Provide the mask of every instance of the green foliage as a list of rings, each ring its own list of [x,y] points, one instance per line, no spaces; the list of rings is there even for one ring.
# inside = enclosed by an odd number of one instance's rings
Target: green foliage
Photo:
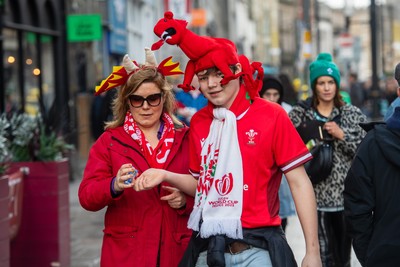
[[[9,129],[10,125],[7,118],[6,117],[3,113],[0,117],[0,175],[2,175],[6,173],[8,166],[9,161],[10,162],[11,158],[10,143],[8,139],[6,138],[8,129]]]
[[[42,161],[47,161],[62,160],[64,152],[68,151],[73,149],[73,145],[67,144],[61,136],[57,136],[54,132],[49,132],[51,133],[47,134],[42,123],[40,134],[39,148],[37,152],[37,160]]]
[[[27,114],[23,113],[21,114],[12,114],[9,119],[4,113],[0,117],[0,172],[2,171],[1,167],[5,162],[40,161],[55,161],[60,160],[64,157],[66,152],[73,149],[73,146],[65,142],[64,138],[55,132],[50,130],[48,125],[44,121],[41,116],[33,117]]]
[[[9,134],[7,137],[11,143],[10,148],[12,156],[12,161],[16,162],[27,161],[32,161],[33,159],[31,150],[35,135],[37,135],[37,123],[35,119],[27,114],[24,113],[20,114],[12,114],[10,120],[10,129]]]

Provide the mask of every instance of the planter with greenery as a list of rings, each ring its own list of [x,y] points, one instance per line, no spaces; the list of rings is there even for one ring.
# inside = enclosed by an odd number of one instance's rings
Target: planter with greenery
[[[70,229],[69,206],[69,163],[66,154],[73,147],[64,141],[63,137],[57,134],[41,116],[34,117],[24,114],[13,114],[7,119],[5,115],[1,116],[0,125],[4,130],[2,134],[4,146],[8,148],[8,153],[1,156],[0,168],[7,174],[15,173],[22,168],[26,171],[23,181],[23,191],[22,218],[17,235],[10,241],[10,266],[50,266],[55,265],[70,266]]]
[[[9,211],[10,205],[9,196],[10,192],[9,185],[9,176],[7,175],[7,171],[9,164],[11,156],[9,148],[9,142],[6,136],[7,130],[9,126],[9,123],[6,117],[3,114],[0,118],[0,246],[2,253],[0,253],[0,266],[10,266],[10,255],[11,221],[9,217]]]

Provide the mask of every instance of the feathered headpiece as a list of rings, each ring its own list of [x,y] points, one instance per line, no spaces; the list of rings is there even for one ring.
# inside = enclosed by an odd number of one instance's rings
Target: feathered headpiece
[[[95,95],[98,95],[111,89],[121,85],[125,84],[129,76],[133,74],[139,70],[148,67],[157,67],[157,71],[165,76],[169,76],[179,74],[183,74],[179,67],[179,63],[174,63],[171,56],[163,60],[158,66],[153,52],[149,48],[145,48],[145,64],[141,66],[135,61],[131,60],[127,53],[124,57],[122,62],[122,66],[114,66],[111,74],[105,79],[95,88]]]

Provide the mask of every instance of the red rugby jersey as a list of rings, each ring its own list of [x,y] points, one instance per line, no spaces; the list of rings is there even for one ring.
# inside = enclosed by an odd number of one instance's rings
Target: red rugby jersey
[[[237,122],[237,129],[243,165],[244,182],[243,187],[243,208],[241,220],[243,228],[251,228],[280,225],[278,189],[280,185],[282,174],[287,172],[311,159],[311,155],[301,139],[285,111],[280,105],[258,98],[250,105],[248,101],[239,95],[230,109],[240,118]],[[209,106],[197,112],[191,120],[190,135],[190,170],[193,175],[198,177],[200,170],[200,159],[201,147],[208,135],[210,126],[213,118],[211,103]]]

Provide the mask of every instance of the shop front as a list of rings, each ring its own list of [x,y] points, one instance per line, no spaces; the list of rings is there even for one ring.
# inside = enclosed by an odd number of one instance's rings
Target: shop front
[[[44,115],[57,115],[56,121],[68,125],[69,119],[68,100],[69,102],[67,63],[67,49],[65,33],[65,6],[63,0],[49,0],[45,1],[33,0],[2,0],[0,28],[2,37],[0,43],[0,57],[2,64],[0,64],[0,97],[1,101],[0,106],[1,112],[25,112],[32,115],[37,115],[40,111]],[[66,126],[59,125],[60,130]]]

